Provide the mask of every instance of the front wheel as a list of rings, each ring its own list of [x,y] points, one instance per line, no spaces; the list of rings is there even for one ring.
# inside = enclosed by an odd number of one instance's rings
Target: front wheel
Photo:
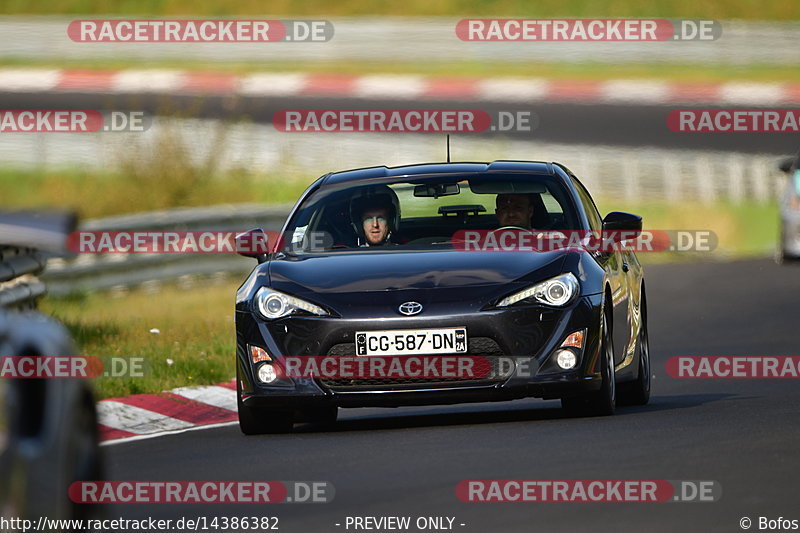
[[[608,312],[604,306],[602,322],[602,337],[600,354],[601,362],[601,373],[602,381],[600,390],[583,396],[575,397],[566,397],[561,399],[562,407],[567,411],[574,414],[600,416],[606,416],[614,414],[616,406],[616,382],[612,334],[608,317]]]
[[[631,383],[625,384],[625,388],[620,391],[620,402],[629,405],[646,405],[649,401],[651,389],[651,364],[649,350],[649,342],[646,307],[646,300],[643,296],[641,307],[641,323],[639,335],[639,366],[637,379]]]

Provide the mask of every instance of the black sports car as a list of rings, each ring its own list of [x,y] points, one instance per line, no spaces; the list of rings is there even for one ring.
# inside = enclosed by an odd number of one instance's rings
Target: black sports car
[[[335,422],[338,407],[392,406],[509,400],[527,397],[560,398],[564,408],[571,412],[606,415],[614,412],[617,402],[646,404],[650,394],[650,381],[645,288],[642,269],[634,253],[620,244],[642,228],[639,216],[614,211],[602,219],[586,189],[567,168],[557,163],[498,161],[490,163],[455,163],[369,168],[326,174],[310,186],[296,205],[270,254],[244,253],[260,261],[236,294],[238,404],[240,426],[245,435],[290,430],[294,422]],[[587,240],[560,247],[547,246],[500,248],[485,245],[520,241],[520,235],[612,235],[603,246],[584,246]],[[447,357],[467,361],[466,372],[446,373]],[[422,372],[410,363],[431,364]]]

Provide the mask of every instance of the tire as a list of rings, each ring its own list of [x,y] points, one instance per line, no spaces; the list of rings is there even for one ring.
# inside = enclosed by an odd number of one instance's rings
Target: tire
[[[643,292],[641,308],[642,316],[642,323],[639,335],[639,365],[637,379],[630,383],[626,383],[624,388],[620,387],[619,399],[621,404],[630,405],[646,405],[649,401],[651,390],[651,364],[649,348],[649,338],[647,321],[646,298]]]
[[[291,432],[294,423],[292,413],[288,411],[279,411],[270,409],[249,407],[245,406],[241,399],[241,383],[237,374],[237,402],[239,426],[243,434],[250,435],[286,433]]]
[[[76,403],[74,409],[75,417],[70,429],[70,433],[66,447],[67,451],[67,464],[72,467],[71,481],[99,481],[104,479],[104,470],[99,445],[98,425],[94,399],[90,391],[86,389]],[[86,520],[102,516],[97,505],[76,503],[71,502],[69,518]]]
[[[608,316],[609,310],[604,306],[602,321],[602,340],[600,354],[602,383],[600,390],[586,395],[574,397],[565,397],[561,399],[562,408],[573,415],[606,416],[614,414],[616,406],[616,381],[613,352],[613,337]]]

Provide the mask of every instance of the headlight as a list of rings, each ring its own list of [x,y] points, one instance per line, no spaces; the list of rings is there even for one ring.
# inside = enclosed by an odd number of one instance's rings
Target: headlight
[[[579,292],[579,284],[573,273],[567,273],[542,282],[506,297],[501,300],[497,305],[499,307],[506,307],[530,298],[545,304],[555,306],[563,306],[571,302]]]
[[[321,316],[327,316],[329,313],[322,308],[318,306],[287,294],[266,287],[262,287],[257,293],[255,299],[256,307],[259,313],[262,317],[270,320],[284,317],[300,311],[304,311],[311,314]]]

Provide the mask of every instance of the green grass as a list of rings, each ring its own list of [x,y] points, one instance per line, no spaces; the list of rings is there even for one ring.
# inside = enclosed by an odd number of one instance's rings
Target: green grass
[[[716,235],[718,243],[713,253],[696,252],[652,253],[639,253],[640,260],[646,264],[680,261],[690,261],[770,256],[777,246],[779,230],[779,211],[777,203],[758,204],[752,203],[737,204],[725,203],[706,205],[687,202],[676,205],[661,203],[650,203],[635,205],[627,205],[618,201],[599,199],[598,207],[604,215],[613,205],[613,210],[632,212],[642,216],[644,230],[710,230]]]
[[[0,170],[0,187],[3,207],[13,209],[36,208],[52,208],[74,210],[81,219],[101,217],[179,207],[190,207],[229,203],[293,203],[317,176],[310,177],[306,180],[285,180],[263,174],[252,173],[232,173],[210,179],[192,179],[186,176],[161,174],[139,175],[71,170],[40,172],[29,170],[7,170]]]
[[[82,355],[102,357],[141,357],[149,360],[148,371],[144,377],[130,378],[103,377],[95,379],[95,388],[98,399],[161,391],[181,386],[196,384],[214,384],[229,380],[234,376],[235,332],[233,322],[234,293],[239,282],[228,282],[217,286],[202,285],[202,289],[184,290],[167,287],[158,296],[135,290],[123,298],[112,298],[109,293],[79,294],[64,298],[45,298],[40,305],[40,310],[64,322],[80,347]],[[154,328],[160,330],[159,334],[149,333]]]
[[[221,168],[220,162],[225,154],[229,122],[221,122],[210,134],[213,148],[200,158],[192,157],[192,151],[178,131],[168,126],[159,131],[152,143],[144,144],[132,139],[111,160],[107,167],[100,169],[73,167],[43,170],[8,167],[0,168],[0,199],[4,208],[52,208],[73,210],[82,218],[94,218],[177,207],[189,207],[228,203],[293,203],[318,176],[278,175],[268,168],[250,167]]]
[[[699,69],[697,65],[672,63],[656,64],[614,64],[588,62],[566,63],[450,61],[445,62],[415,61],[386,63],[382,62],[333,60],[322,62],[296,62],[282,61],[209,63],[200,61],[154,60],[138,60],[134,58],[118,58],[107,60],[35,60],[4,58],[0,60],[0,67],[25,68],[68,68],[98,70],[114,70],[131,68],[168,69],[229,72],[235,74],[258,72],[297,72],[317,74],[343,74],[360,75],[383,74],[409,74],[442,77],[515,77],[566,80],[590,80],[631,79],[677,81],[689,83],[707,83],[731,81],[768,82],[800,82],[800,70],[773,65],[705,65]]]
[[[273,0],[268,3],[257,0],[175,0],[168,2],[156,0],[45,0],[34,2],[27,0],[5,0],[0,12],[10,14],[140,14],[164,16],[204,15],[209,16],[233,16],[265,13],[278,16],[330,17],[360,15],[487,17],[664,17],[769,20],[800,19],[800,5],[796,2],[775,0],[761,2],[754,0],[706,1],[686,0],[538,0],[534,2],[526,0],[442,0],[435,2],[427,0],[408,0],[401,2],[376,2],[368,0],[342,0],[338,2],[323,0]]]

